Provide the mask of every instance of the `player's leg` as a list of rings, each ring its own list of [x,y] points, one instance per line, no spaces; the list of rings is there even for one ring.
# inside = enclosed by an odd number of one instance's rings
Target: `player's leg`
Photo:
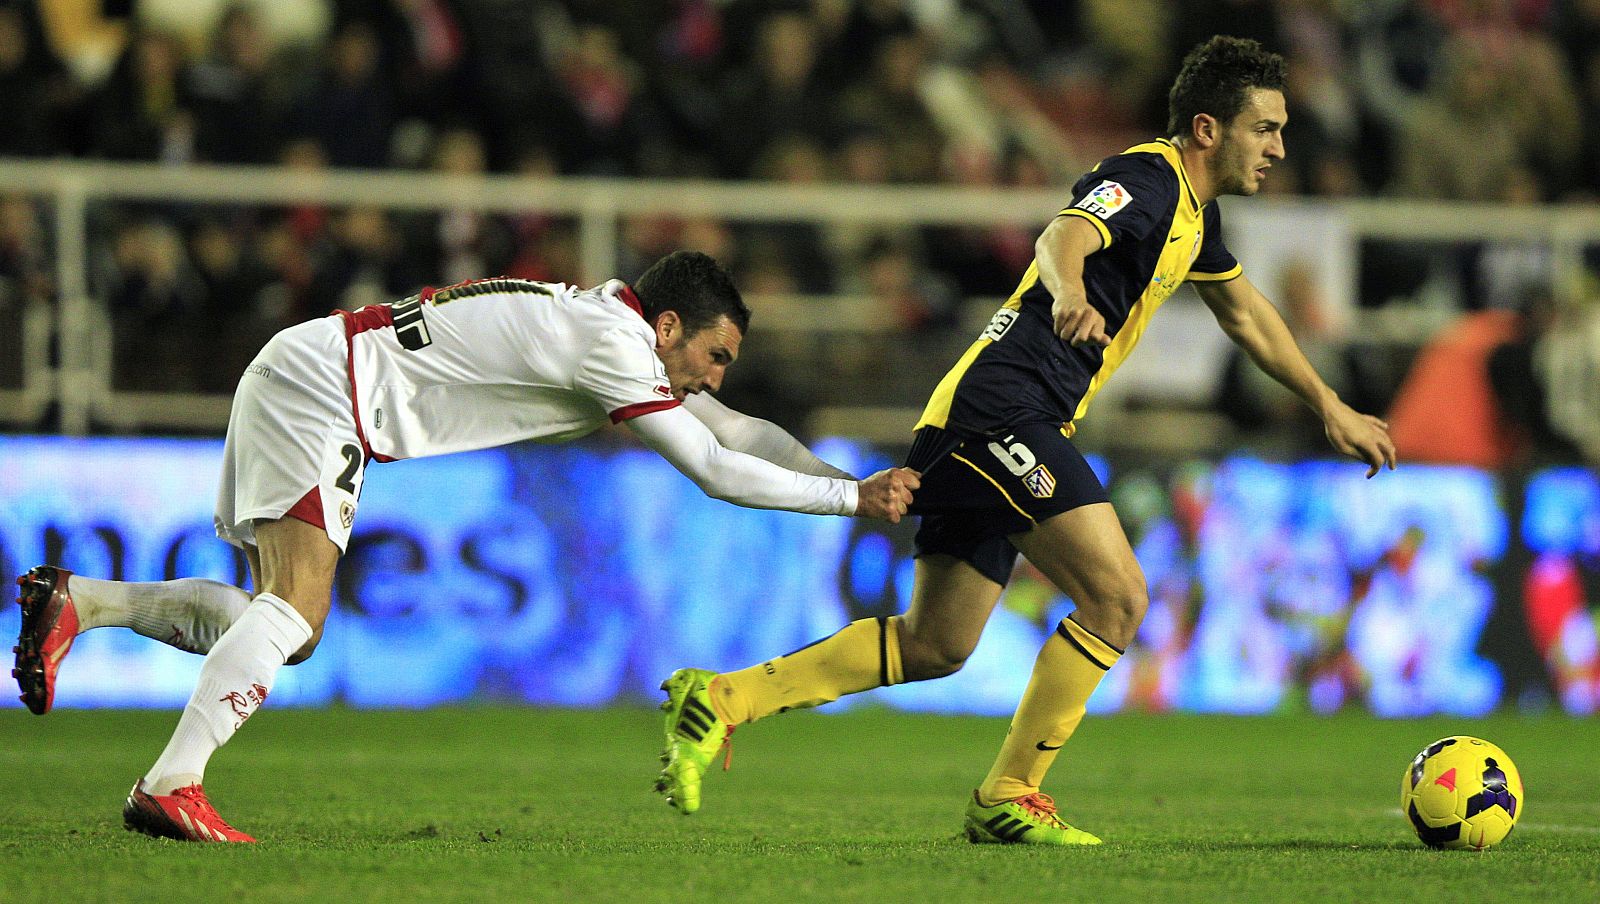
[[[861,619],[825,638],[780,657],[734,672],[718,674],[702,669],[679,669],[662,686],[668,692],[664,767],[656,786],[674,807],[687,814],[699,809],[701,779],[735,726],[781,712],[820,705],[846,695],[898,683],[942,677],[958,670],[972,651],[1000,593],[1001,585],[967,563],[946,554],[918,557],[911,606],[903,616]]]
[[[942,677],[959,670],[975,646],[1000,594],[1001,585],[964,561],[947,554],[928,554],[917,557],[911,603],[905,615],[857,620],[830,636],[786,655],[738,671],[719,675],[710,682],[714,705],[720,715],[735,725],[751,722],[779,712],[820,705],[847,695],[883,686]]]
[[[129,827],[151,834],[200,841],[253,841],[230,826],[207,803],[202,785],[206,765],[216,750],[225,744],[266,699],[281,666],[307,658],[318,641],[330,607],[332,581],[340,551],[322,528],[291,517],[257,524],[254,531],[261,553],[252,559],[261,591],[207,655],[194,691],[165,750],[130,794],[123,814]]]
[[[753,721],[777,712],[813,706],[876,687],[941,677],[957,671],[972,652],[1016,562],[1017,550],[1005,537],[1028,523],[1025,516],[1010,507],[989,480],[952,456],[926,469],[917,502],[921,521],[915,538],[916,566],[911,602],[905,615],[857,620],[831,636],[786,655],[709,681],[715,710],[733,725]]]
[[[911,603],[905,615],[861,619],[806,647],[742,670],[718,675],[709,682],[713,705],[720,716],[735,725],[752,722],[779,712],[817,706],[847,695],[879,687],[946,676],[958,670],[974,648],[1000,593],[1000,585],[951,555],[935,554],[918,557]]]
[[[1039,652],[1030,681],[996,760],[969,807],[968,833],[975,841],[1044,841],[1020,833],[1004,811],[1007,806],[1054,811],[1054,802],[1039,791],[1046,772],[1083,717],[1089,696],[1132,639],[1148,603],[1142,573],[1109,502],[1082,506],[1049,518],[1032,531],[1012,538],[1027,558],[1078,605],[1076,611],[1061,622]],[[1092,835],[1070,829],[1048,843],[1098,843]]]
[[[720,675],[708,669],[686,668],[677,670],[660,685],[666,693],[662,769],[654,786],[670,805],[687,815],[699,810],[701,782],[717,754],[727,745],[736,725],[791,709],[813,707],[848,694],[905,681],[900,653],[899,618],[879,617],[856,620],[836,633],[787,654],[742,670]]]
[[[1018,554],[1004,535],[1027,523],[1025,517],[1010,510],[989,482],[966,466],[947,460],[927,468],[917,500],[925,509],[916,537],[917,563],[911,604],[904,616],[861,619],[810,645],[739,671],[718,675],[704,669],[679,669],[662,687],[668,692],[664,768],[657,785],[673,806],[688,814],[698,808],[701,777],[735,725],[789,710],[814,706],[872,688],[945,676],[960,668],[976,644]]]
[[[340,551],[321,528],[291,517],[257,524],[261,592],[207,656],[195,690],[166,749],[145,776],[145,790],[157,794],[200,782],[208,759],[255,711],[268,695],[278,669],[290,661],[303,661],[314,648],[330,608],[331,586]]]
[[[248,550],[256,592],[247,607],[207,652],[196,687],[166,748],[129,796],[123,815],[128,826],[146,833],[199,841],[252,841],[226,824],[207,803],[201,784],[208,760],[265,701],[280,667],[310,656],[329,610],[334,570],[352,528],[363,471],[360,441],[349,408],[342,334],[336,325],[313,322],[279,334],[263,350],[236,392],[224,455],[216,518],[218,535]]]
[[[741,670],[718,675],[705,669],[679,669],[662,686],[668,692],[664,767],[656,787],[682,812],[691,813],[699,807],[701,777],[735,726],[787,710],[814,706],[871,688],[940,677],[959,669],[974,647],[1018,555],[1005,536],[1030,522],[1003,500],[992,481],[934,448],[938,444],[918,441],[907,464],[924,473],[914,512],[922,518],[916,538],[917,562],[911,605],[903,616],[861,619],[820,640],[785,655]]]
[[[904,681],[898,618],[878,617],[857,620],[830,636],[789,653],[739,671],[719,675],[707,669],[677,669],[660,687],[667,692],[663,768],[655,786],[671,805],[687,815],[699,809],[701,781],[710,764],[731,736],[735,726],[791,709],[814,707],[845,695]]]

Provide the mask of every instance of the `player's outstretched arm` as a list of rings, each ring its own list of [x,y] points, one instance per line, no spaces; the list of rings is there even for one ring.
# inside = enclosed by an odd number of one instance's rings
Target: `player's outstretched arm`
[[[725,448],[699,419],[680,406],[631,418],[625,422],[641,440],[697,484],[709,496],[746,507],[785,510],[816,514],[854,515],[858,508],[858,484],[853,480],[804,475],[741,452]]]
[[[1231,340],[1241,347],[1263,371],[1297,394],[1323,421],[1327,438],[1336,451],[1368,464],[1367,478],[1375,476],[1385,465],[1392,471],[1396,464],[1396,450],[1383,420],[1351,410],[1320,377],[1300,349],[1274,306],[1244,275],[1226,281],[1195,283],[1197,290]]]
[[[697,418],[680,406],[631,418],[625,423],[647,444],[703,489],[709,496],[746,507],[786,510],[814,514],[856,515],[897,522],[904,513],[918,482],[916,472],[896,468],[863,481],[808,475],[780,467],[763,459],[723,447]]]
[[[853,480],[854,476],[820,459],[796,438],[774,423],[733,410],[708,393],[689,394],[683,405],[710,430],[723,447],[758,457],[787,469],[811,475]]]

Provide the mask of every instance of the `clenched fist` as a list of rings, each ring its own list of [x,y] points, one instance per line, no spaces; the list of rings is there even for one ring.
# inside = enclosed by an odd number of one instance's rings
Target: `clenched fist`
[[[1094,345],[1102,347],[1108,346],[1112,340],[1105,330],[1105,317],[1084,298],[1074,300],[1057,300],[1053,305],[1052,313],[1054,330],[1057,336],[1073,346]]]
[[[858,501],[855,516],[880,519],[895,525],[906,513],[914,491],[920,487],[920,473],[906,468],[892,468],[874,474],[858,483]]]

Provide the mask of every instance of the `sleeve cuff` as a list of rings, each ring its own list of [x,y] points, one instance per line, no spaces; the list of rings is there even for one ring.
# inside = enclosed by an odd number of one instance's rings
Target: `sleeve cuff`
[[[858,507],[859,483],[853,479],[843,480],[844,485],[843,500],[843,510],[841,514],[845,516],[855,516]]]
[[[665,400],[654,400],[627,405],[610,412],[609,416],[612,423],[616,424],[642,415],[678,407],[683,403],[674,398]]]
[[[1102,220],[1082,209],[1070,207],[1061,211],[1060,216],[1078,216],[1093,224],[1101,236],[1103,244],[1102,249],[1110,247],[1112,243],[1112,236],[1108,228]]]
[[[1192,271],[1185,278],[1190,281],[1217,282],[1232,280],[1242,275],[1242,265],[1237,264],[1230,269],[1221,273],[1207,273]]]

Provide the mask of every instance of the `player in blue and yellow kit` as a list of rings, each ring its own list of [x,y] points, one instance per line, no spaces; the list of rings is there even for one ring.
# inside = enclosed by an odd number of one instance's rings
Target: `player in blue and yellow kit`
[[[1044,231],[1017,290],[937,387],[918,425],[907,466],[924,474],[911,511],[922,516],[912,604],[900,617],[861,620],[808,647],[741,671],[722,674],[684,668],[668,679],[666,764],[658,788],[684,813],[698,809],[701,774],[735,725],[785,710],[817,704],[879,686],[954,673],[971,653],[1020,552],[1077,604],[1043,648],[999,756],[967,805],[965,831],[973,842],[1095,844],[1099,839],[1064,822],[1040,786],[1046,771],[1083,716],[1089,695],[1134,637],[1148,604],[1144,577],[1104,490],[1069,438],[1098,391],[1130,353],[1153,314],[1182,282],[1191,280],[1227,335],[1265,371],[1299,395],[1321,418],[1333,448],[1366,464],[1369,478],[1396,461],[1386,424],[1346,406],[1313,370],[1270,302],[1249,281],[1222,241],[1219,195],[1253,195],[1284,152],[1284,62],[1252,41],[1218,36],[1189,53],[1169,96],[1169,136],[1108,158],[1074,185],[1071,201]]]

